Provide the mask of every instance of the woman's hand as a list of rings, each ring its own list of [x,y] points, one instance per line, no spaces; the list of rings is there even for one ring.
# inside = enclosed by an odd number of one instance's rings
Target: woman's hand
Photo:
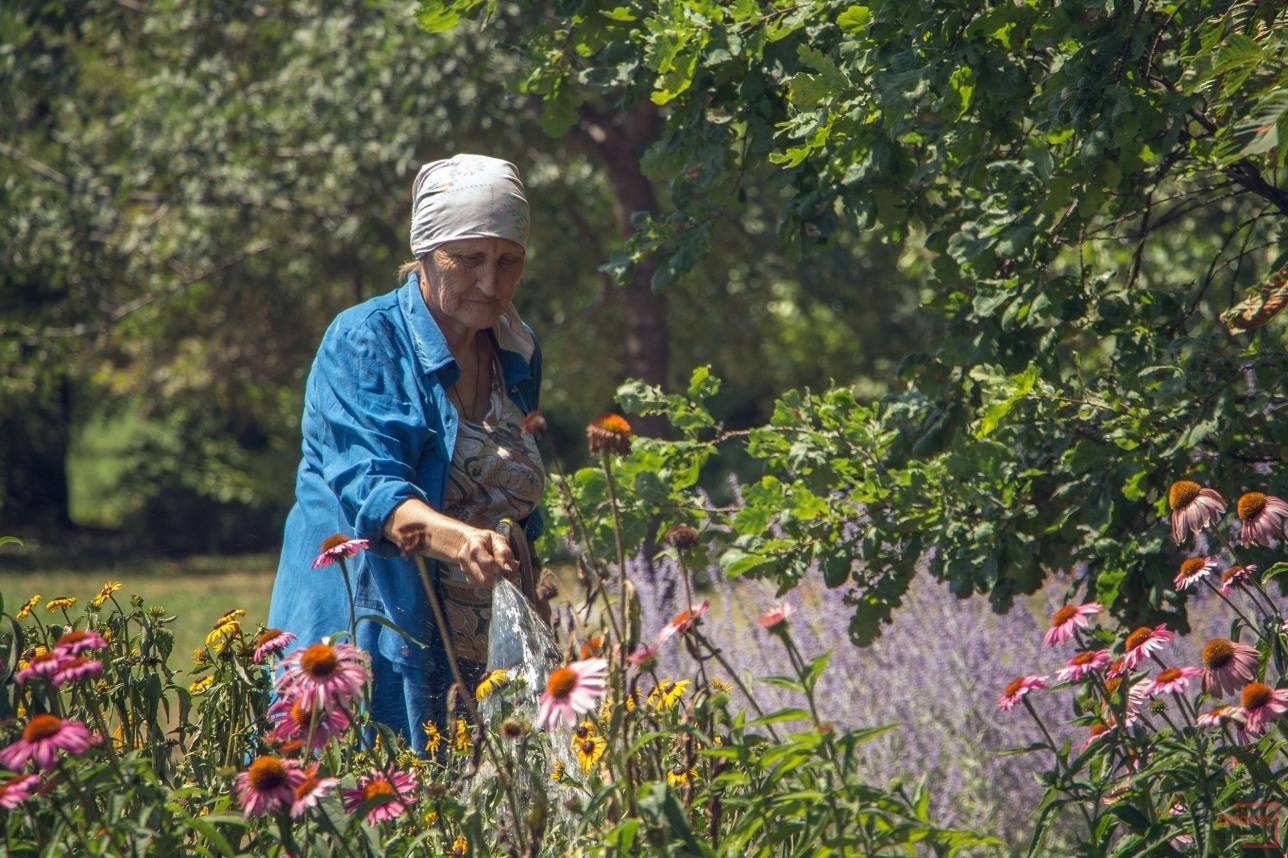
[[[453,561],[464,571],[475,585],[487,587],[493,586],[498,575],[503,576],[514,569],[515,560],[507,540],[495,531],[476,528],[469,528]]]

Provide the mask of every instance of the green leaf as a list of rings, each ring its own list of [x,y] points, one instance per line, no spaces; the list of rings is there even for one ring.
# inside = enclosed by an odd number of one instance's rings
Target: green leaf
[[[871,9],[862,5],[852,5],[841,12],[837,19],[837,23],[846,33],[856,33],[866,28],[872,17]]]

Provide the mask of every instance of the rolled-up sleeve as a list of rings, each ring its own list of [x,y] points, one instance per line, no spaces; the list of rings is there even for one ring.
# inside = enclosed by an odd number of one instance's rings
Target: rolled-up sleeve
[[[429,503],[426,493],[415,483],[416,464],[432,431],[425,424],[419,392],[392,339],[382,336],[379,329],[329,330],[317,354],[310,391],[315,433],[321,459],[318,467],[326,483],[332,489],[355,536],[369,541],[382,554],[396,553],[397,548],[382,535],[386,519],[399,504],[413,497]]]

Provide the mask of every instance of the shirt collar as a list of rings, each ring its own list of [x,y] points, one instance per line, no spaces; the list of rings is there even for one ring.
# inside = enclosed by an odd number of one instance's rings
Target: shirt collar
[[[459,369],[442,333],[425,303],[420,291],[417,274],[412,271],[399,291],[399,301],[415,351],[423,372],[428,375],[444,371],[443,384],[448,385],[455,383]],[[497,348],[507,390],[532,376],[530,361],[521,354],[505,348],[509,341],[494,329],[490,333]]]

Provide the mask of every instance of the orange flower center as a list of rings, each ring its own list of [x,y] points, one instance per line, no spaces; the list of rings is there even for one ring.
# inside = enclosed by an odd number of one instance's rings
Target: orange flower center
[[[670,622],[670,624],[677,627],[690,622],[694,619],[694,612],[690,609],[685,609],[674,616]]]
[[[1077,665],[1084,665],[1093,662],[1096,656],[1096,653],[1092,651],[1085,651],[1077,654],[1071,661],[1072,664]]]
[[[1166,683],[1174,681],[1182,676],[1181,669],[1173,667],[1174,668],[1167,668],[1158,675],[1157,680],[1159,682]]]
[[[1216,639],[1208,642],[1203,648],[1202,657],[1205,667],[1212,669],[1220,669],[1230,662],[1234,654],[1232,642],[1222,639]]]
[[[1054,612],[1051,618],[1051,622],[1053,626],[1058,626],[1074,618],[1077,614],[1076,608],[1072,606],[1066,605]]]
[[[1109,729],[1108,725],[1102,722],[1097,721],[1092,724],[1089,731],[1091,736],[1095,737],[1101,735]]]
[[[1241,693],[1241,703],[1244,709],[1251,710],[1260,708],[1268,704],[1273,696],[1272,689],[1264,683],[1255,682],[1247,684]]]
[[[311,723],[312,719],[312,712],[301,707],[298,700],[292,704],[289,714],[292,720],[302,729],[307,729]]]
[[[1106,680],[1105,686],[1107,691],[1110,695],[1114,694],[1120,685],[1122,680],[1121,676],[1116,676]]]
[[[1195,573],[1202,568],[1207,563],[1204,557],[1190,557],[1181,562],[1179,569],[1180,573],[1187,577]]]
[[[248,781],[258,791],[267,791],[275,789],[285,783],[287,778],[285,766],[279,758],[270,756],[260,756],[252,763],[248,771]]]
[[[1240,565],[1241,566],[1234,566],[1222,573],[1221,578],[1222,583],[1227,583],[1243,572],[1245,567]]]
[[[55,645],[67,645],[74,644],[86,639],[87,633],[81,630],[74,630],[63,634],[57,640]]]
[[[1169,505],[1172,510],[1185,507],[1197,497],[1201,490],[1201,486],[1195,482],[1187,480],[1181,480],[1173,483],[1169,490],[1168,497]]]
[[[324,553],[340,546],[349,541],[349,537],[342,534],[337,533],[325,539],[321,545],[321,551]]]
[[[628,421],[619,415],[615,414],[605,414],[595,420],[592,424],[595,428],[609,432],[615,435],[628,436],[631,434],[631,427]]]
[[[320,778],[315,775],[311,775],[298,786],[294,789],[294,795],[296,800],[302,799],[310,794],[316,789],[320,782]]]
[[[299,663],[304,672],[315,678],[323,678],[331,675],[335,670],[338,664],[338,658],[334,648],[326,644],[318,643],[307,648],[301,656]]]
[[[1126,651],[1131,651],[1137,648],[1151,638],[1153,634],[1153,629],[1147,626],[1143,626],[1136,629],[1127,636],[1125,643]]]
[[[1008,697],[1012,696],[1018,693],[1023,686],[1024,682],[1024,677],[1018,677],[1008,684],[1005,688],[1003,694]]]
[[[282,633],[280,629],[270,628],[259,633],[255,638],[254,645],[257,648],[267,642],[277,637]]]
[[[40,714],[31,718],[23,731],[23,739],[28,742],[34,742],[46,739],[56,734],[59,730],[62,723],[60,719],[55,716],[47,714]]]
[[[591,739],[587,739],[581,743],[581,750],[584,755],[593,755],[597,744]]]
[[[369,800],[377,797],[386,796],[392,799],[397,798],[397,794],[392,784],[384,779],[377,779],[370,782],[364,787],[363,792],[364,800]]]
[[[558,699],[566,698],[576,686],[578,677],[576,671],[566,667],[561,667],[551,673],[547,682],[547,692],[552,696]]]
[[[1237,502],[1236,507],[1237,514],[1240,519],[1247,519],[1256,515],[1261,512],[1265,505],[1266,501],[1266,494],[1258,492],[1250,492],[1242,494]]]

